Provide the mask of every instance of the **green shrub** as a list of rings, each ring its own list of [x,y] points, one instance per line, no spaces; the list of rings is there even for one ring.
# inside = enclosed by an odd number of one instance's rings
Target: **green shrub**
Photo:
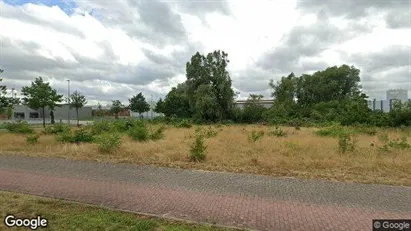
[[[164,132],[165,128],[166,127],[162,126],[152,132],[150,134],[150,139],[153,140],[159,140],[164,138]]]
[[[40,135],[36,134],[31,134],[27,136],[26,139],[27,143],[29,144],[33,144],[38,143],[38,138],[39,140]]]
[[[182,121],[176,123],[175,126],[175,127],[180,128],[191,128],[192,126],[192,125],[191,121],[187,120],[188,119],[185,119],[181,120]]]
[[[73,137],[71,131],[66,131],[61,133],[60,133],[56,135],[56,139],[58,142],[71,143],[73,142]]]
[[[211,126],[205,131],[205,137],[208,138],[216,137],[218,133],[218,131],[213,129]]]
[[[119,132],[124,132],[128,131],[131,126],[132,128],[132,121],[122,120],[124,119],[120,119],[118,120],[117,120],[112,123],[113,129],[117,130]]]
[[[365,134],[372,136],[376,135],[377,133],[377,129],[373,127],[361,126],[356,126],[354,129],[356,133],[360,133]]]
[[[112,132],[110,133],[104,133],[100,135],[95,137],[94,142],[95,143],[96,143],[100,151],[106,153],[110,153],[114,151],[118,148],[120,147],[121,143],[122,143],[120,134],[116,132]]]
[[[357,141],[357,139],[350,134],[345,133],[341,133],[340,135],[339,133],[339,151],[340,153],[353,152],[355,149]]]
[[[353,133],[350,129],[340,126],[333,126],[321,129],[320,129],[314,132],[317,135],[321,136],[325,136],[338,137],[342,135],[348,135]]]
[[[149,132],[146,126],[135,126],[137,127],[133,127],[128,131],[128,135],[134,140],[139,141],[146,141],[150,138],[149,133]]]
[[[45,134],[58,134],[66,132],[69,132],[71,130],[70,126],[65,124],[60,123],[52,126],[47,126],[43,132]]]
[[[407,141],[407,137],[404,136],[400,139],[396,138],[398,139],[391,140],[388,142],[388,146],[395,149],[400,149],[402,150],[411,148],[411,146]]]
[[[25,121],[17,121],[19,122],[9,123],[5,123],[4,125],[5,129],[9,131],[10,132],[15,133],[26,134],[30,134],[34,133],[34,129]]]
[[[190,160],[193,161],[201,162],[201,161],[205,160],[206,156],[205,150],[206,152],[206,147],[204,143],[204,138],[202,134],[196,134],[196,137],[194,142],[191,146],[190,151]]]
[[[74,133],[70,131],[66,131],[58,133],[56,136],[56,140],[60,142],[73,143],[88,143],[93,142],[94,138],[94,136],[91,131],[86,128],[81,128],[81,129],[74,131]]]
[[[81,128],[83,129],[76,130],[70,141],[70,142],[75,143],[79,143],[83,142],[85,143],[89,142],[93,142],[93,138],[94,139],[92,132],[85,128]]]
[[[252,131],[249,135],[249,141],[254,143],[255,142],[261,139],[264,135],[265,134],[264,131]]]
[[[104,121],[96,122],[91,126],[91,131],[93,135],[99,135],[103,133],[109,132],[116,131],[116,127],[109,121],[108,121],[102,120]]]
[[[275,130],[272,130],[268,132],[269,137],[270,136],[283,137],[287,136],[287,133],[282,130],[281,128],[277,127],[276,126]]]

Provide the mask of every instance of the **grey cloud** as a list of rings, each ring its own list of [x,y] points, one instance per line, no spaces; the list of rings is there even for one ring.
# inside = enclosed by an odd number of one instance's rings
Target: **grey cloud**
[[[0,60],[0,67],[6,71],[4,76],[8,78],[26,80],[31,80],[37,77],[38,73],[45,77],[68,78],[79,81],[98,79],[111,81],[121,83],[140,85],[148,84],[157,79],[166,79],[171,77],[180,71],[176,68],[166,63],[163,65],[153,65],[147,62],[142,62],[135,66],[127,66],[115,63],[117,58],[114,53],[110,45],[106,41],[100,44],[104,52],[101,58],[93,59],[87,57],[81,56],[78,52],[67,47],[78,63],[71,63],[61,59],[52,60],[35,54],[35,50],[39,48],[38,44],[26,42],[12,42],[10,39],[2,37],[0,45],[2,49]]]
[[[297,1],[297,8],[303,10],[307,12],[316,13],[321,10],[323,10],[335,16],[345,16],[348,18],[357,18],[362,17],[367,15],[367,10],[371,8],[382,10],[390,10],[395,8],[400,9],[404,9],[408,10],[409,4],[409,0],[384,0],[380,1],[378,0],[374,1],[368,0],[335,0],[331,1],[325,0],[306,0],[302,1]]]
[[[342,16],[348,19],[358,19],[370,15],[370,10],[373,9],[380,12],[387,12],[386,21],[389,28],[404,28],[410,26],[410,0],[338,0],[329,1],[325,0],[305,0],[303,1],[298,1],[297,8],[307,13],[317,13],[320,11],[325,11],[336,17]]]
[[[389,28],[395,29],[404,28],[411,28],[411,11],[402,9],[401,10],[397,10],[389,12],[386,17],[386,22]]]
[[[92,1],[79,1],[78,4],[80,8],[87,12],[92,12],[91,15],[97,18],[105,24],[114,27],[118,27],[124,29],[128,34],[130,36],[159,47],[163,47],[168,44],[178,43],[176,44],[184,43],[187,39],[186,32],[181,20],[180,15],[173,11],[168,3],[155,0],[145,1],[100,1],[96,2]]]
[[[409,67],[411,61],[409,56],[411,48],[406,46],[392,46],[387,48],[386,48],[381,51],[364,54],[343,54],[343,57],[348,60],[355,63],[358,67],[363,68],[368,72],[376,72],[385,70],[391,68],[400,67],[404,66]]]
[[[176,6],[182,11],[186,13],[195,15],[199,16],[203,16],[208,13],[211,12],[216,12],[220,13],[224,15],[230,15],[231,13],[230,7],[228,1],[220,0],[215,0],[213,1],[179,1],[175,2]]]
[[[266,52],[261,56],[257,62],[257,66],[276,72],[288,72],[295,71],[295,69],[300,68],[299,59],[302,57],[309,57],[317,55],[326,50],[335,43],[339,43],[350,39],[352,36],[348,33],[342,31],[328,21],[326,16],[322,15],[323,20],[320,20],[315,24],[308,26],[299,26],[295,27],[287,34],[283,37],[281,45]]]
[[[68,24],[63,21],[57,21],[59,22],[47,20],[43,18],[40,18],[33,14],[29,14],[26,6],[21,7],[19,6],[13,6],[0,2],[1,17],[7,19],[13,19],[18,18],[22,22],[33,25],[47,26],[55,31],[77,36],[77,37],[84,38],[84,34],[80,30],[73,26]]]

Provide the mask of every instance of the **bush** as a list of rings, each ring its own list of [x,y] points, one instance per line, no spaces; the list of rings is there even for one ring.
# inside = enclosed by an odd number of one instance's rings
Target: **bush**
[[[61,133],[60,133],[56,135],[56,140],[59,142],[65,142],[72,143],[73,137],[71,131],[66,131]]]
[[[71,131],[71,129],[69,125],[58,123],[60,124],[54,124],[56,125],[46,127],[44,131],[43,130],[43,134],[58,134]]]
[[[88,143],[93,142],[94,138],[94,137],[91,131],[90,131],[86,128],[81,128],[83,129],[76,130],[74,133],[74,134],[70,131],[66,131],[58,133],[56,137],[56,140],[60,142],[75,143]]]
[[[115,131],[116,129],[116,127],[111,122],[107,121],[101,121],[99,122],[95,122],[91,127],[91,131],[93,135],[99,135],[103,133]]]
[[[150,138],[148,130],[146,127],[147,126],[138,126],[130,128],[128,134],[133,140],[140,141],[146,141]]]
[[[377,133],[377,129],[373,127],[359,126],[357,126],[353,129],[355,129],[355,132],[365,134],[372,136],[376,135]]]
[[[121,143],[122,143],[120,134],[116,132],[113,132],[109,133],[104,133],[96,137],[95,137],[94,141],[97,145],[100,151],[106,153],[110,153],[114,151],[118,148],[120,147]]]
[[[88,130],[85,128],[81,128],[83,129],[76,130],[71,138],[69,142],[74,143],[79,143],[83,142],[85,143],[89,142],[93,142],[94,138],[92,133]]]
[[[349,134],[345,133],[341,133],[339,136],[339,149],[340,153],[346,153],[347,151],[352,152],[356,149],[355,148],[357,142],[356,138]]]
[[[190,151],[190,160],[193,161],[201,162],[201,161],[205,160],[206,156],[205,149],[206,151],[206,147],[204,143],[204,138],[202,134],[197,134],[194,142],[191,146]]]
[[[388,142],[388,146],[392,148],[404,150],[405,149],[407,149],[411,148],[411,146],[407,141],[407,137],[403,136],[401,139],[397,138],[398,139],[391,140]]]
[[[331,126],[333,127],[329,127],[321,129],[320,129],[314,132],[317,135],[321,136],[325,136],[338,137],[342,135],[348,135],[353,133],[352,131],[347,128],[345,128],[341,126]]]
[[[38,140],[40,136],[37,134],[30,134],[32,135],[28,135],[26,138],[27,143],[29,144],[33,144],[38,143]]]
[[[249,141],[254,143],[255,142],[262,138],[264,135],[264,131],[252,131],[249,136]]]
[[[188,119],[185,119],[181,120],[182,121],[176,123],[175,126],[175,127],[180,128],[191,128],[192,126],[192,125],[191,121],[187,120]]]
[[[34,129],[30,127],[30,125],[25,121],[17,121],[19,122],[9,123],[5,123],[4,128],[10,132],[15,133],[26,134],[30,134],[34,133]]]
[[[153,132],[150,133],[150,139],[153,140],[159,140],[164,138],[164,132],[165,128],[166,127],[162,126],[161,127],[157,129]]]
[[[217,136],[218,132],[219,131],[215,130],[210,126],[205,132],[205,137],[207,138],[211,138]]]
[[[282,130],[281,128],[277,127],[276,126],[275,130],[269,131],[268,134],[270,136],[283,137],[287,136],[287,133]]]

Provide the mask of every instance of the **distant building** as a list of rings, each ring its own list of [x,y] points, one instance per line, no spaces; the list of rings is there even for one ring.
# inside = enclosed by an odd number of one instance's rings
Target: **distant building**
[[[403,103],[409,102],[411,101],[408,97],[408,91],[403,89],[391,89],[386,92],[386,100],[375,100],[377,99],[372,100],[368,100],[368,107],[373,110],[381,110],[385,112],[387,112],[391,111],[393,103],[397,100],[398,100]]]
[[[33,120],[46,118],[47,120],[51,119],[50,112],[52,111],[48,108],[45,108],[44,115],[42,109],[32,109],[25,105],[13,105],[13,111],[12,115],[13,119],[29,120]],[[56,122],[60,119],[67,120],[69,116],[71,120],[76,120],[77,116],[75,108],[71,108],[66,104],[62,104],[53,109],[54,117]],[[79,119],[88,119],[92,117],[92,108],[87,106],[79,109]]]
[[[403,102],[409,101],[408,100],[408,90],[402,89],[391,89],[393,90],[388,90],[386,93],[386,99],[389,100],[399,100]]]
[[[260,101],[256,101],[256,105],[257,104],[264,106],[265,108],[269,108],[273,105],[274,101],[275,100],[258,100]],[[242,109],[248,102],[247,100],[239,100],[235,102],[235,105],[240,108]]]

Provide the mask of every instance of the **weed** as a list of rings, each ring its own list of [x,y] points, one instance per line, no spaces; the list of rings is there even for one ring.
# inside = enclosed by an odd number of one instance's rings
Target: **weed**
[[[340,134],[339,137],[339,149],[340,153],[352,152],[354,151],[356,146],[357,140],[356,138],[349,134]]]
[[[116,129],[116,127],[111,122],[103,120],[104,121],[96,122],[91,126],[91,131],[93,135],[99,135],[103,133],[108,132],[115,131]]]
[[[43,130],[43,134],[49,135],[50,134],[58,134],[66,132],[69,132],[71,130],[70,126],[65,124],[60,123],[58,124],[54,124],[56,125],[46,127],[44,131]]]
[[[193,161],[201,162],[201,161],[205,160],[206,156],[205,150],[206,152],[206,146],[204,143],[204,138],[202,134],[197,133],[195,139],[194,143],[191,145],[190,152],[190,160]]]
[[[67,143],[65,142],[71,143],[73,139],[72,133],[70,131],[67,131],[60,133],[56,135],[56,139],[58,142],[62,142]]]
[[[176,126],[174,127],[181,128],[191,128],[192,126],[191,122],[189,120],[185,119],[182,120],[174,125]]]
[[[150,138],[149,133],[149,132],[146,126],[136,126],[138,127],[133,127],[129,130],[128,134],[133,140],[140,141],[146,141]]]
[[[38,143],[38,138],[39,140],[40,135],[36,134],[31,134],[27,136],[26,139],[27,143],[30,144],[34,144]]]
[[[153,132],[150,133],[150,139],[153,140],[159,140],[164,138],[164,132],[165,128],[166,127],[162,126],[160,127]]]
[[[10,132],[15,133],[26,134],[30,134],[34,133],[34,129],[30,127],[30,125],[25,121],[17,121],[19,122],[9,123],[5,123],[4,125],[5,129],[9,131]]]
[[[287,133],[282,130],[281,128],[277,127],[276,126],[275,130],[269,131],[268,134],[270,136],[283,137],[287,136]]]
[[[218,132],[219,131],[215,130],[210,126],[205,132],[206,139],[207,138],[211,138],[217,136]]]
[[[354,129],[356,133],[360,133],[365,134],[372,136],[376,135],[377,133],[377,129],[373,127],[360,126],[356,126]]]
[[[121,143],[122,143],[120,134],[116,132],[113,132],[109,133],[104,133],[96,137],[95,137],[94,141],[97,145],[100,151],[106,153],[110,153],[114,151],[118,148],[120,147]]]
[[[264,135],[265,134],[264,131],[258,131],[258,132],[253,130],[249,135],[249,141],[253,143],[254,143],[262,138]]]
[[[315,130],[315,134],[321,136],[328,136],[335,137],[346,136],[354,132],[346,128],[339,126],[332,126],[330,127],[329,127],[317,130],[316,132]]]
[[[391,140],[388,142],[388,146],[395,149],[400,149],[402,150],[411,148],[411,146],[407,141],[407,137],[404,136],[400,139],[396,138],[398,139]]]
[[[70,141],[72,143],[79,143],[83,142],[86,143],[93,142],[94,138],[92,133],[88,130],[85,128],[81,128],[83,129],[76,130]]]

